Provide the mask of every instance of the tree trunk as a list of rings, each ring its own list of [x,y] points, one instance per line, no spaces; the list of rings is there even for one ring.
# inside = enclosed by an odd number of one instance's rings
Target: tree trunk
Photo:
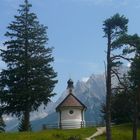
[[[31,131],[30,118],[30,112],[27,110],[23,112],[23,114],[19,128],[19,131],[23,132],[24,131]]]
[[[137,135],[137,131],[138,119],[137,120],[138,116],[137,118],[137,112],[138,112],[136,108],[135,109],[133,123],[133,139],[131,140],[138,140]]]
[[[24,125],[25,128],[25,131],[30,131],[31,130],[30,121],[30,113],[28,107],[29,107],[28,103],[29,105],[28,94],[28,50],[29,46],[28,37],[29,36],[28,33],[28,25],[29,27],[28,22],[28,5],[27,7],[28,3],[28,0],[25,0],[26,6],[26,16],[25,31],[25,35],[26,33],[25,40],[25,74],[26,72],[25,79],[25,84],[26,88],[27,92],[26,90],[27,94],[26,92],[27,96],[27,102],[26,111],[24,113],[24,121],[25,125],[24,123],[25,127]]]
[[[140,96],[139,98],[140,90],[140,86],[139,86],[135,96],[135,101],[134,105],[135,103],[134,108],[134,112],[133,125],[133,136],[132,140],[138,140],[138,133],[137,135],[138,131],[138,123],[139,113],[139,109],[138,111],[139,105],[140,104],[139,101]]]
[[[112,139],[111,134],[111,60],[110,56],[111,52],[111,34],[109,31],[108,36],[108,43],[107,58],[107,70],[106,85],[106,140],[110,140]],[[109,30],[110,32],[110,29]]]
[[[31,130],[30,125],[30,119],[29,121],[30,117],[30,114],[28,110],[24,112],[24,121],[25,131],[30,131]]]

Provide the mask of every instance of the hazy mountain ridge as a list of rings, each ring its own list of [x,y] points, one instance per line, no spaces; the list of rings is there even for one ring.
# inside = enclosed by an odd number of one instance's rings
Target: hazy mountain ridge
[[[105,87],[105,76],[104,74],[100,74],[96,75],[92,74],[86,81],[77,81],[76,85],[75,83],[74,86],[74,95],[83,103],[87,106],[87,110],[85,114],[85,120],[88,121],[96,123],[98,123],[102,121],[101,118],[101,111],[100,113],[101,105],[104,101],[105,103],[105,96],[106,92]],[[53,103],[54,102],[49,103],[46,109],[45,110],[43,106],[40,107],[39,112],[35,112],[31,113],[31,120],[33,128],[33,130],[37,130],[42,129],[42,125],[45,124],[50,124],[57,123],[58,119],[58,115],[55,111],[56,106],[68,95],[67,90],[65,90],[61,95],[57,101]],[[12,120],[7,121],[7,130],[11,130],[12,127],[10,126],[16,123],[17,125],[17,120],[14,119]],[[120,74],[123,75],[128,69],[128,67],[124,67],[124,66],[120,68]],[[113,83],[117,84],[117,79],[113,79]]]
[[[85,119],[87,122],[98,123],[102,121],[101,119],[101,115],[100,111],[101,107],[101,102],[102,104],[105,100],[105,78],[104,74],[100,74],[102,75],[91,75],[87,81],[86,82],[80,81],[77,82],[74,86],[74,94],[79,100],[87,106],[87,110],[85,114]],[[50,114],[46,117],[42,119],[35,121],[32,122],[32,125],[35,131],[36,130],[41,129],[43,124],[56,124],[58,120],[58,115],[55,111],[55,108],[67,95],[68,94],[67,91],[64,91],[60,97],[54,104],[52,108],[52,109],[54,112]]]

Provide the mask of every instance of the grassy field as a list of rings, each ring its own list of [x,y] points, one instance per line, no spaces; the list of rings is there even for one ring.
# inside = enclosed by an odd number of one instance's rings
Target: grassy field
[[[38,132],[29,132],[23,133],[25,132],[21,133],[1,133],[0,136],[0,140],[85,140],[83,139],[93,134],[96,130],[95,128],[81,128],[83,129],[67,130],[49,130]]]
[[[96,128],[81,128],[83,129],[67,130],[49,130],[37,132],[33,132],[13,133],[0,133],[0,140],[84,140],[84,138],[91,136],[96,130]],[[113,126],[112,129],[112,139],[115,140],[131,140],[132,138],[132,126],[127,124],[128,125]],[[97,136],[96,140],[105,140],[105,135],[102,136],[98,137]],[[140,129],[139,127],[138,134],[138,140],[140,140]]]
[[[118,126],[120,125],[112,127],[112,139],[115,140],[132,140],[132,125],[127,125],[129,124],[125,125],[122,125]],[[105,140],[105,135],[101,136],[97,138],[95,139],[97,140]],[[140,129],[139,127],[138,134],[138,140],[140,140]]]

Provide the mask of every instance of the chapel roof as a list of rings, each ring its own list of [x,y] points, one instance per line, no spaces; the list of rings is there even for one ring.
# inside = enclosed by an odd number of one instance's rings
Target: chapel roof
[[[61,108],[68,107],[79,107],[83,109],[86,109],[86,106],[75,96],[74,96],[72,92],[69,92],[69,93],[66,97],[56,108],[57,111],[61,109]],[[72,82],[73,85],[73,81],[70,79],[68,82],[68,85],[70,81],[71,82]],[[73,86],[70,86],[70,89],[72,87],[73,89]],[[68,86],[69,88],[69,84]]]

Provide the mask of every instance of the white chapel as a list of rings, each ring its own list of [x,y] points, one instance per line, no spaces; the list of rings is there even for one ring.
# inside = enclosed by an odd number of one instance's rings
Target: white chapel
[[[67,88],[68,94],[62,102],[56,107],[56,111],[58,112],[59,118],[58,122],[59,128],[64,129],[73,129],[80,128],[85,126],[85,123],[84,114],[86,110],[86,106],[73,94],[74,90],[73,82],[70,78],[67,83],[68,84]]]

